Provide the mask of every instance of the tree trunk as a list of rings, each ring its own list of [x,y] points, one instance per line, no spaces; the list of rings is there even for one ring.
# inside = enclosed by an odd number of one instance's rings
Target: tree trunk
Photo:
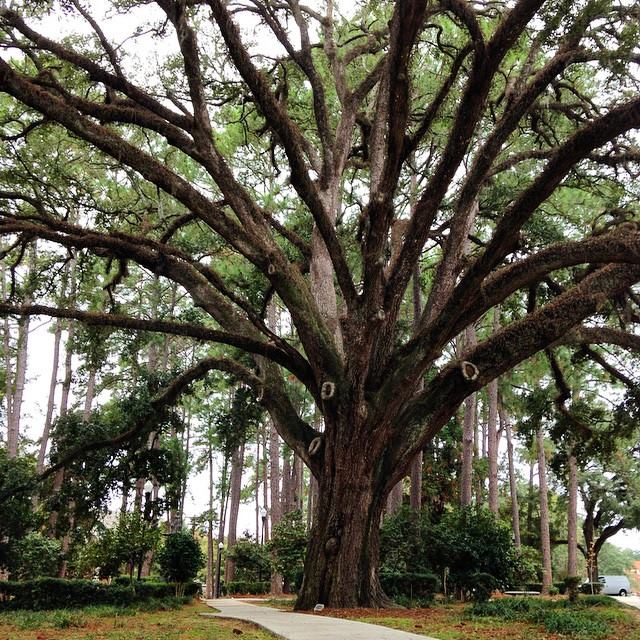
[[[488,403],[487,440],[488,476],[488,495],[489,509],[497,518],[499,511],[498,475],[498,380],[497,377],[488,384]],[[494,309],[493,334],[497,333],[500,325],[498,308]]]
[[[512,524],[514,538],[514,542],[516,549],[520,549],[522,545],[521,541],[519,504],[517,490],[517,482],[514,461],[514,455],[511,424],[504,407],[500,403],[499,408],[500,421],[506,433],[507,443],[507,449],[509,472],[510,494],[511,502]]]
[[[7,455],[11,458],[16,457],[18,453],[18,447],[20,428],[22,405],[26,380],[29,332],[30,320],[30,316],[21,316],[18,322],[18,332],[16,362],[15,379],[13,387],[13,395],[11,403],[11,414],[7,416],[8,433],[7,436]],[[30,300],[25,302],[29,304]]]
[[[214,573],[213,568],[214,564],[213,553],[213,513],[214,491],[213,454],[212,444],[208,442],[208,460],[209,482],[209,495],[207,519],[207,553],[206,578],[205,597],[211,599],[214,595],[213,581],[214,577]]]
[[[568,485],[568,506],[567,529],[568,550],[567,571],[567,576],[577,576],[578,572],[577,555],[578,551],[577,542],[577,529],[578,525],[577,516],[578,489],[577,470],[577,461],[571,448],[568,458],[568,468],[569,472]]]
[[[237,529],[242,483],[242,476],[244,464],[244,442],[232,454],[231,463],[230,490],[229,519],[227,546],[229,550],[235,545],[237,537]],[[234,580],[235,576],[235,561],[227,555],[224,573],[226,582]]]
[[[403,501],[403,482],[399,481],[393,488],[390,492],[387,498],[385,511],[387,515],[391,516],[397,512],[401,508]]]
[[[461,506],[469,506],[472,501],[474,444],[476,431],[477,412],[476,395],[475,393],[467,397],[464,402],[463,438],[462,449],[461,490]],[[475,329],[471,326],[465,330],[465,349],[473,348],[476,342]]]
[[[549,523],[548,490],[546,476],[546,464],[543,429],[540,427],[537,432],[536,436],[538,455],[538,464],[540,503],[540,528],[541,550],[543,563],[542,572],[542,595],[548,595],[552,584],[551,549]]]
[[[55,405],[55,394],[57,387],[57,381],[62,331],[62,321],[59,319],[55,322],[53,358],[46,415],[42,434],[39,449],[36,469],[37,473],[41,473],[44,468],[46,454]]]
[[[378,578],[379,542],[379,524],[385,500],[374,488],[373,471],[360,451],[352,449],[341,452],[339,461],[326,460],[325,465],[333,467],[333,473],[325,473],[319,481],[318,507],[305,562],[304,580],[296,605],[296,609],[311,609],[317,603],[340,608],[389,606],[389,601],[383,592]]]

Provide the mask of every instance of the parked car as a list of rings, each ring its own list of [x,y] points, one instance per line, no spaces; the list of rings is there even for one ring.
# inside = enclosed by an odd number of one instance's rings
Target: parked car
[[[606,575],[604,576],[598,576],[598,581],[603,584],[603,587],[601,593],[605,595],[612,595],[627,596],[631,591],[631,586],[628,577],[623,575]]]

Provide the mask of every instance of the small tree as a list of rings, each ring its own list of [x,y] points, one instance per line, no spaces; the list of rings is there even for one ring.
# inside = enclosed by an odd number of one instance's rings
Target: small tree
[[[245,536],[237,541],[228,553],[228,557],[234,561],[236,574],[235,579],[252,582],[260,582],[264,579],[268,578],[271,568],[271,564],[267,549],[264,545],[260,545],[249,537]]]
[[[140,578],[142,564],[147,553],[156,547],[160,534],[157,528],[150,525],[138,510],[131,513],[121,514],[114,534],[115,538],[112,542],[115,555],[120,561],[128,564],[130,580],[132,579],[134,569],[138,567],[138,578]]]
[[[31,532],[17,542],[15,546],[15,563],[16,573],[19,578],[25,580],[48,576],[57,576],[61,547],[60,541],[46,537],[36,532]]]
[[[304,561],[306,553],[308,538],[301,511],[295,510],[284,515],[281,521],[274,527],[272,538],[268,546],[273,558],[273,567],[275,571],[283,576],[286,585],[294,584],[298,588],[301,581],[304,569]]]
[[[168,535],[158,556],[158,560],[163,577],[168,581],[176,583],[176,596],[183,596],[185,584],[195,578],[199,569],[204,566],[204,556],[198,542],[188,533],[184,531]]]

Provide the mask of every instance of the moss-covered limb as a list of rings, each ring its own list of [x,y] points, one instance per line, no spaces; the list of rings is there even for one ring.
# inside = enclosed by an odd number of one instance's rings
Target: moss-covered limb
[[[587,327],[582,326],[573,328],[555,344],[581,345],[582,344],[609,344],[619,346],[631,351],[640,353],[640,336],[620,330],[604,327]]]
[[[558,340],[584,319],[597,312],[608,299],[640,281],[640,266],[610,265],[598,270],[583,280],[579,285],[560,295],[550,303],[506,327],[461,356],[464,361],[472,362],[479,371],[475,379],[463,376],[459,361],[452,362],[414,399],[400,415],[395,423],[395,444],[388,452],[388,467],[396,470],[390,480],[390,486],[395,482],[417,451],[442,428],[467,396],[514,367],[519,363]]]
[[[217,330],[199,324],[159,320],[148,320],[114,313],[85,311],[76,309],[50,307],[45,305],[15,305],[0,303],[0,316],[9,315],[41,315],[60,318],[75,319],[87,325],[109,327],[191,337],[199,340],[229,345],[257,355],[267,357],[284,367],[299,378],[306,385],[315,386],[312,373],[308,364],[301,355],[299,361],[295,363],[275,345],[253,339],[245,335]]]

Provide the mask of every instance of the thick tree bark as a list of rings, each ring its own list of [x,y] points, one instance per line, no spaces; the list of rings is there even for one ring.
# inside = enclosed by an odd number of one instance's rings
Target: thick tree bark
[[[379,541],[380,518],[384,507],[384,499],[377,488],[372,469],[366,462],[360,448],[352,448],[351,455],[341,457],[340,464],[335,466],[333,474],[320,479],[318,504],[305,563],[304,581],[296,604],[296,609],[310,609],[319,603],[331,607],[388,606],[390,602],[383,592],[378,579]]]
[[[542,570],[542,595],[548,595],[552,584],[551,545],[550,539],[549,520],[548,492],[546,474],[546,459],[544,445],[544,435],[542,427],[538,428],[536,435],[538,458],[539,491],[540,493],[540,528],[541,550],[543,563]]]
[[[514,537],[514,542],[516,549],[521,549],[520,518],[519,505],[517,489],[517,481],[514,462],[514,451],[512,437],[512,430],[510,420],[503,405],[499,404],[499,410],[500,420],[506,433],[510,491],[512,521],[512,525]]]

